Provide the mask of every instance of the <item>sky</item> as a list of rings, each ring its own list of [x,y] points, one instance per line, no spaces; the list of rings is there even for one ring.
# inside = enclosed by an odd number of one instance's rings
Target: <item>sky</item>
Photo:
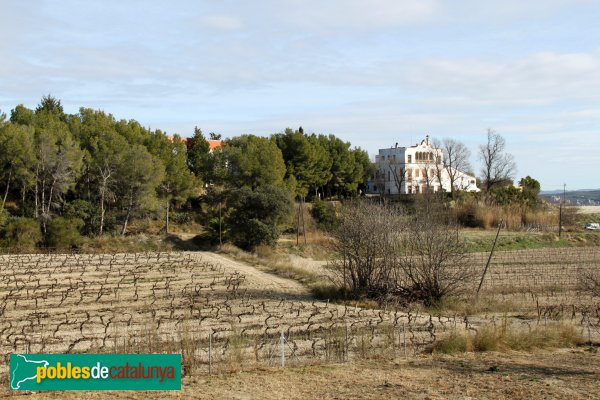
[[[104,110],[119,119],[135,119],[144,126],[190,137],[195,126],[230,137],[246,133],[265,136],[302,125],[305,132],[334,134],[374,155],[382,147],[414,145],[428,135],[436,139],[451,138],[464,142],[470,148],[472,169],[479,172],[478,146],[485,142],[487,129],[493,129],[507,140],[507,151],[514,155],[518,168],[516,179],[529,175],[539,180],[544,190],[600,188],[600,2],[592,0],[506,0],[493,2],[477,0],[337,0],[170,1],[106,0],[96,2],[27,0],[0,0],[0,110],[8,114],[18,103],[34,108],[47,93],[61,100],[66,112],[76,113],[81,106]]]

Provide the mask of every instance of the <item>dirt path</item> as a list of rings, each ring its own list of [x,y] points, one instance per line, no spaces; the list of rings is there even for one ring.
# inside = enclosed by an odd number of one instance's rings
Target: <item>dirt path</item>
[[[226,256],[211,252],[191,252],[192,256],[205,261],[222,265],[225,269],[238,272],[246,276],[245,286],[253,290],[266,291],[272,292],[280,297],[294,297],[303,296],[310,297],[310,293],[308,289],[298,282],[293,280],[284,278],[261,271],[252,266],[239,261],[234,260]]]

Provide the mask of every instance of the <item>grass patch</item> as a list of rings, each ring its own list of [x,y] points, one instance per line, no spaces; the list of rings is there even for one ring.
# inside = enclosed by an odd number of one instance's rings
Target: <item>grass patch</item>
[[[502,230],[498,238],[498,242],[496,248],[497,251],[508,250],[518,250],[548,248],[581,247],[582,246],[600,246],[600,235],[595,232],[564,232],[561,239],[557,233],[527,232],[511,232]],[[476,229],[466,229],[461,232],[464,239],[468,252],[489,252],[492,246],[496,232],[492,229],[488,230]]]

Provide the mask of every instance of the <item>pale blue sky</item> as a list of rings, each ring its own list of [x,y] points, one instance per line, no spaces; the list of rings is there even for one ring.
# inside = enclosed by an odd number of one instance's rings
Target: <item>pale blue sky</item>
[[[464,141],[473,152],[472,165],[478,172],[477,146],[485,140],[486,129],[491,127],[504,136],[518,164],[517,179],[528,174],[540,180],[544,189],[600,187],[600,3],[596,1],[558,0],[501,1],[461,0],[363,0],[148,1],[0,1],[0,110],[7,113],[19,103],[34,108],[42,96],[49,93],[61,100],[67,112],[76,112],[81,105],[107,111],[119,118],[135,119],[147,126],[189,136],[195,125],[228,137],[245,133],[266,135],[301,125],[309,132],[333,133],[374,154],[382,147],[413,144],[428,134],[435,138],[451,137]]]

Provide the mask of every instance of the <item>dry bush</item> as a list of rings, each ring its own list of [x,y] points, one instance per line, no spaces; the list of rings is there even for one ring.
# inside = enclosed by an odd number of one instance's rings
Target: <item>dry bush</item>
[[[402,228],[402,223],[399,211],[389,206],[383,206],[366,202],[357,202],[346,205],[340,219],[339,225],[333,234],[334,240],[332,248],[339,256],[329,263],[337,277],[337,281],[340,287],[354,297],[377,297],[382,296],[390,292],[394,285],[394,277],[400,254],[400,239]]]
[[[578,289],[584,292],[591,294],[592,296],[596,296],[600,297],[600,272],[592,270],[581,270],[578,276]]]
[[[457,294],[464,290],[474,277],[474,271],[469,265],[464,244],[458,234],[458,227],[452,221],[451,215],[442,203],[435,201],[428,201],[417,207],[415,214],[404,218],[402,241],[402,250],[403,256],[398,258],[398,267],[396,271],[394,292],[410,301],[422,301],[427,305],[432,305],[437,303],[447,296]]]
[[[422,204],[417,204],[415,214],[404,214],[392,207],[363,202],[353,204],[346,207],[340,219],[340,223],[334,234],[335,242],[334,249],[338,257],[330,263],[337,275],[340,287],[355,297],[365,296],[384,300],[401,299],[405,302],[422,302],[428,306],[440,301],[444,297],[458,293],[472,280],[474,270],[467,264],[465,249],[449,211],[443,204],[430,197]]]

